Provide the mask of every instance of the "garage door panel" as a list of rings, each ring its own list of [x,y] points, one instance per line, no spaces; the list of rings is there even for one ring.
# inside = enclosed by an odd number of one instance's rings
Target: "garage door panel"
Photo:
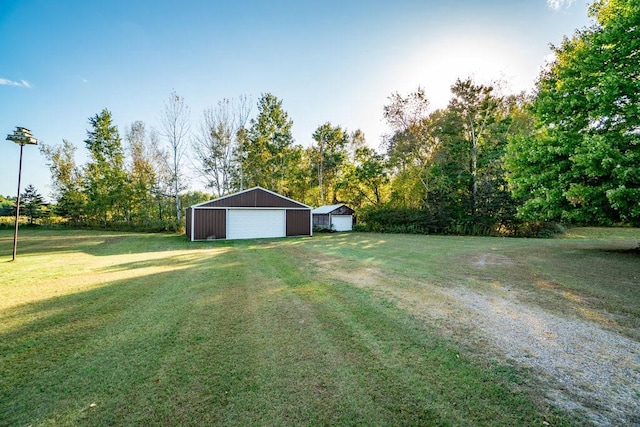
[[[285,210],[273,209],[229,209],[227,219],[227,239],[240,239],[263,238],[285,237],[286,230],[285,223],[286,219]]]
[[[353,217],[350,215],[332,215],[331,220],[333,227],[334,231],[352,231],[352,225]]]

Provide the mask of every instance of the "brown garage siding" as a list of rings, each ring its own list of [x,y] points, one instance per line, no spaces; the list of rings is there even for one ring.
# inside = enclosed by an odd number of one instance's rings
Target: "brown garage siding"
[[[249,191],[217,200],[201,205],[203,207],[259,207],[282,208],[296,208],[305,207],[305,206],[283,198],[265,191],[262,189],[254,189]]]
[[[286,210],[286,236],[292,236],[311,235],[311,230],[310,219],[311,211],[309,210]]]
[[[344,205],[330,212],[331,215],[352,215],[356,212],[354,210]]]
[[[194,240],[207,240],[209,237],[217,239],[226,239],[226,211],[223,209],[194,209]]]

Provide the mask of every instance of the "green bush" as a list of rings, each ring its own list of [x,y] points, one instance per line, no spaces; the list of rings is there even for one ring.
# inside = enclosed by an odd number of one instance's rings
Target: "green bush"
[[[334,228],[333,227],[329,228],[325,227],[319,227],[314,225],[312,231],[313,229],[313,233],[334,233],[336,232]]]
[[[435,211],[406,208],[398,208],[385,207],[363,209],[359,214],[359,223],[352,228],[355,231],[411,234],[437,234],[460,235],[493,236],[524,237],[552,237],[564,231],[564,227],[558,223],[530,221],[526,222],[515,219],[498,223],[490,218],[485,217],[473,219],[453,219],[445,210]]]
[[[356,229],[358,230],[365,229],[369,231],[395,233],[426,234],[440,234],[445,232],[450,222],[442,215],[435,214],[425,210],[406,208],[395,208],[385,207],[383,208],[373,208],[365,209],[359,213],[359,223]]]

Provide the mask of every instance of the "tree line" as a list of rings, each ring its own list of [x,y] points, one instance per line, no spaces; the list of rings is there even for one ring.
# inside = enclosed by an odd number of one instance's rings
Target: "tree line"
[[[26,218],[27,224],[34,225],[38,221],[49,218],[51,214],[51,209],[42,196],[33,185],[29,184],[20,195],[21,201],[20,214]],[[15,217],[16,211],[16,197],[6,197],[0,196],[0,217]],[[0,221],[0,228],[8,227],[9,225],[13,226],[13,222]]]
[[[640,36],[640,8],[637,0],[598,0],[589,7],[594,23],[552,48],[556,58],[542,70],[533,95],[504,93],[499,84],[481,84],[470,78],[456,80],[451,89],[451,99],[445,108],[433,110],[422,87],[409,94],[392,93],[382,111],[390,131],[377,151],[368,144],[363,132],[327,122],[319,125],[311,136],[313,142],[308,148],[294,142],[291,131],[293,124],[280,99],[267,92],[256,103],[257,113],[252,117],[253,103],[246,97],[224,99],[202,113],[197,127],[190,127],[190,110],[181,96],[172,92],[162,111],[158,131],[138,121],[126,128],[123,140],[107,108],[90,119],[85,144],[91,158],[84,166],[75,164],[75,145],[65,140],[61,146],[42,146],[52,175],[56,212],[74,225],[115,226],[148,229],[174,229],[181,226],[184,206],[258,185],[313,206],[344,202],[357,210],[362,226],[371,230],[434,233],[493,234],[536,234],[545,222],[607,225],[640,223]],[[191,178],[185,171],[189,160],[212,194],[189,191]]]
[[[389,181],[384,157],[368,146],[361,131],[349,132],[344,128],[327,123],[320,124],[312,136],[315,144],[307,148],[295,143],[291,131],[293,122],[277,97],[269,93],[263,94],[257,102],[257,115],[250,119],[251,103],[246,96],[218,101],[217,105],[203,111],[199,125],[194,132],[189,123],[190,111],[183,98],[172,92],[162,111],[159,130],[149,128],[139,120],[127,127],[123,138],[114,123],[112,113],[105,109],[89,119],[89,127],[84,144],[89,154],[88,163],[79,166],[75,161],[76,145],[66,140],[59,146],[42,145],[41,149],[51,172],[55,212],[74,226],[93,226],[155,230],[160,229],[174,230],[182,226],[182,217],[185,207],[195,203],[256,186],[261,186],[312,205],[345,201],[357,207],[367,204],[383,204],[383,185]],[[189,191],[192,177],[187,171],[188,160],[211,193]]]

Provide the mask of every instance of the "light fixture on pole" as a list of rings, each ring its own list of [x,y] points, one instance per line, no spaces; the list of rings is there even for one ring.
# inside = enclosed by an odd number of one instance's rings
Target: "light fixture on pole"
[[[37,145],[37,140],[32,135],[30,130],[22,127],[16,127],[14,133],[7,136],[6,140],[12,141],[20,145],[20,157],[19,164],[18,185],[16,206],[15,225],[14,232],[13,253],[12,262],[16,258],[18,227],[20,200],[20,194],[21,174],[23,150],[24,145]]]

